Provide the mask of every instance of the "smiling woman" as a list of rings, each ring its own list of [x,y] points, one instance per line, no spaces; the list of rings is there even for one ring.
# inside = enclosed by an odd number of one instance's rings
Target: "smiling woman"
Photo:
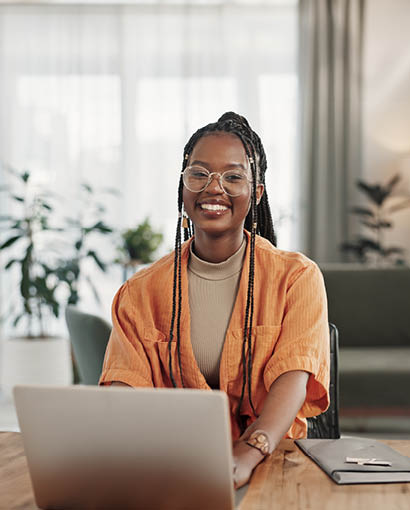
[[[326,297],[322,277],[316,265],[302,254],[283,251],[275,247],[276,241],[265,184],[266,156],[259,136],[253,131],[244,117],[228,111],[217,121],[196,131],[185,146],[178,191],[178,217],[174,252],[133,276],[118,292],[113,303],[113,331],[108,345],[100,384],[120,383],[137,386],[219,389],[227,393],[230,405],[236,487],[248,481],[255,466],[276,447],[283,435],[294,438],[306,437],[306,417],[318,415],[328,407],[329,349]],[[185,241],[182,245],[182,229]]]

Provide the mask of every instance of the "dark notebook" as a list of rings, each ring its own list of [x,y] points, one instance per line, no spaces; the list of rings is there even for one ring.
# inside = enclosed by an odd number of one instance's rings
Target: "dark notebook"
[[[385,444],[372,439],[351,437],[338,439],[304,439],[295,441],[299,448],[332,478],[337,484],[355,484],[378,483],[410,482],[410,457],[404,456]],[[378,462],[392,465],[374,465]],[[346,462],[352,458],[354,462]]]

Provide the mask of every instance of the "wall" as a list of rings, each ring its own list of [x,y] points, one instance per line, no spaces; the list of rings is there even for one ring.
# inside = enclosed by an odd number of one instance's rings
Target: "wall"
[[[371,182],[385,181],[396,172],[401,172],[403,179],[397,189],[400,193],[410,195],[410,0],[367,0],[366,7],[364,49],[364,113],[363,117],[364,137],[363,155],[364,167],[364,179]],[[392,217],[394,224],[394,230],[386,236],[386,241],[405,247],[407,251],[407,257],[410,261],[410,208],[396,213]],[[401,199],[395,198],[396,203]]]

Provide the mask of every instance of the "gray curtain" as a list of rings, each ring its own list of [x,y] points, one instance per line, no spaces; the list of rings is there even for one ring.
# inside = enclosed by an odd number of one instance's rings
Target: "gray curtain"
[[[361,173],[361,113],[362,63],[364,0],[299,0],[300,108],[300,162],[301,178],[300,182],[301,246],[303,251],[317,262],[336,262],[344,260],[339,245],[354,235],[354,220],[348,210],[354,204],[357,194],[354,184]]]

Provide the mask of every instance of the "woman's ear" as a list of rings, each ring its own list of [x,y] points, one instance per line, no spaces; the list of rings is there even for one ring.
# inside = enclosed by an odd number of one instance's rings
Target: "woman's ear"
[[[261,199],[264,191],[264,185],[262,184],[258,184],[256,188],[256,197],[257,205],[259,205]]]

